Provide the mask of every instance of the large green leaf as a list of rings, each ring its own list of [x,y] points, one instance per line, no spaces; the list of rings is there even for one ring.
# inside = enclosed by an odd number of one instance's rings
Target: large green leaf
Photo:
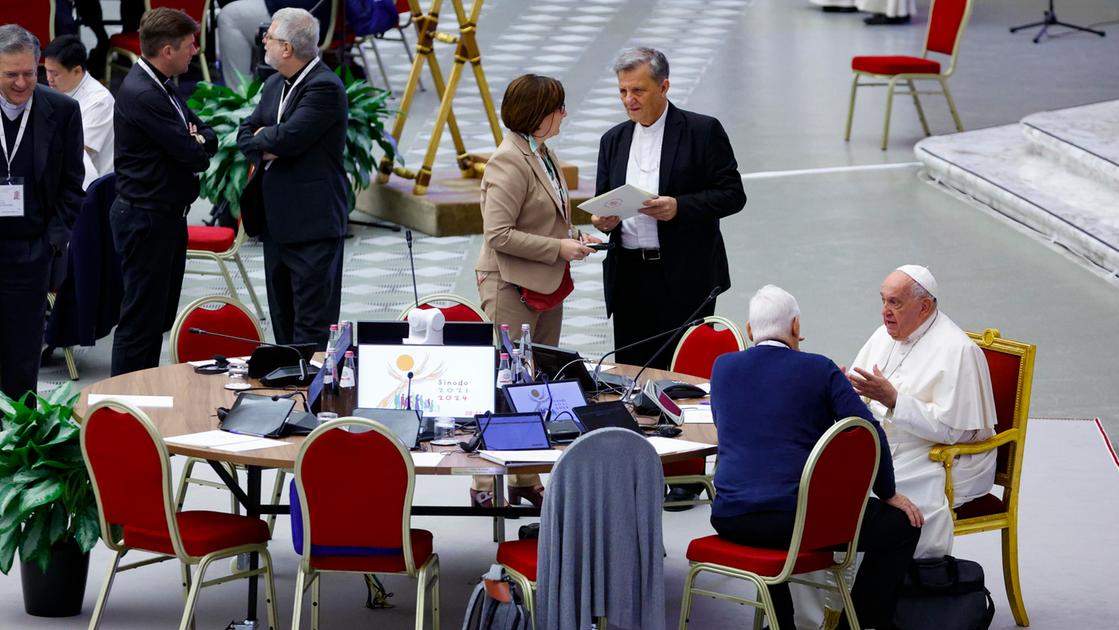
[[[39,507],[59,499],[62,495],[63,489],[63,483],[58,478],[49,478],[25,489],[20,498],[20,512],[27,514]]]
[[[0,531],[0,573],[7,574],[12,566],[15,552],[21,538],[19,529],[16,529],[9,532]]]
[[[87,552],[95,546],[100,535],[100,523],[96,506],[91,504],[73,517],[74,536],[83,552]]]

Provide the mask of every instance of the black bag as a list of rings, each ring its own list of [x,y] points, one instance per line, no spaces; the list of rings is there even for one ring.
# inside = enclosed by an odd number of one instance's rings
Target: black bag
[[[899,599],[894,621],[895,625],[904,630],[986,630],[992,622],[995,611],[990,592],[984,587],[984,575],[982,567],[977,562],[946,556],[939,559],[918,559],[911,563]]]
[[[474,589],[469,600],[463,625],[463,630],[528,630],[532,627],[531,618],[524,604],[523,596],[519,588],[505,573],[501,566],[495,564]]]

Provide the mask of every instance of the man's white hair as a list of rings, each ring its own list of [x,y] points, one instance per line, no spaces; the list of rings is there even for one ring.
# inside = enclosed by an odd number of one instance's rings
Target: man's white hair
[[[292,46],[295,57],[302,60],[309,60],[315,58],[319,51],[318,43],[320,27],[318,19],[304,9],[287,7],[277,10],[273,15],[272,20],[276,24],[275,33],[276,39],[289,42]]]
[[[791,334],[792,321],[800,315],[800,309],[796,299],[785,290],[775,285],[770,284],[762,287],[752,296],[749,305],[749,322],[754,340],[759,341],[769,339],[784,339]]]

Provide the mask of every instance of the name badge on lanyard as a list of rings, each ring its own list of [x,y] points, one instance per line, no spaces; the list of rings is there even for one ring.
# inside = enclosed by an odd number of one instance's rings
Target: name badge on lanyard
[[[290,87],[284,95],[281,87],[281,98],[277,107],[276,124],[280,124],[287,103],[296,88],[309,73],[314,66],[321,60],[316,56],[306,67],[300,76]],[[268,160],[264,167],[266,171],[272,167],[273,160]]]
[[[20,218],[25,216],[24,200],[25,194],[24,177],[11,177],[11,165],[21,145],[29,118],[30,118],[33,101],[33,96],[29,101],[23,112],[19,129],[12,148],[9,153],[5,129],[0,123],[0,148],[2,148],[6,164],[6,176],[0,179],[0,217],[9,218]]]

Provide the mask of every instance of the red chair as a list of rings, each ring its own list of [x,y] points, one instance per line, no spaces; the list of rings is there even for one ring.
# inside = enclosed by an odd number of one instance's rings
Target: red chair
[[[743,350],[747,346],[734,321],[718,316],[705,317],[703,324],[689,328],[679,340],[669,370],[703,378],[710,379],[713,365],[717,357],[725,353]],[[712,475],[707,474],[705,457],[664,464],[665,483],[671,485],[694,484],[704,484],[708,498],[679,501],[665,501],[665,507],[678,507],[709,503],[713,500],[715,492]]]
[[[914,103],[924,132],[927,137],[930,132],[914,81],[937,81],[941,88],[940,92],[925,92],[925,94],[944,94],[957,131],[964,130],[946,80],[954,73],[960,43],[970,15],[972,0],[934,0],[931,8],[924,48],[920,57],[904,56],[860,56],[852,58],[853,81],[851,90],[845,135],[846,142],[850,139],[856,92],[859,87],[884,86],[888,87],[881,149],[886,151],[890,124],[893,97],[897,82],[905,82]],[[931,51],[949,56],[947,69],[943,71],[940,62],[928,58]],[[876,82],[860,83],[860,77],[866,77]]]
[[[219,275],[224,278],[230,296],[237,296],[229,269],[228,262],[236,265],[259,319],[264,319],[264,312],[239,253],[246,236],[243,226],[239,220],[237,229],[219,226],[188,225],[187,260],[201,260],[214,263],[217,267],[217,271],[205,270],[192,270],[188,272],[205,275]]]
[[[442,311],[447,322],[488,322],[489,318],[479,307],[462,297],[447,293],[438,293],[421,297],[419,301],[419,308],[424,309],[437,308]],[[399,321],[407,321],[408,313],[415,307],[409,306],[402,311],[398,317]]]
[[[199,328],[204,330],[263,341],[264,335],[259,323],[244,305],[234,299],[223,296],[206,296],[191,302],[178,315],[171,331],[170,342],[170,358],[172,363],[211,359],[216,354],[232,357],[252,355],[258,344],[189,333],[190,328]]]
[[[429,531],[410,528],[415,468],[410,453],[388,428],[378,422],[354,417],[328,422],[314,430],[302,444],[295,463],[296,496],[292,497],[293,541],[301,558],[296,578],[292,628],[299,628],[304,595],[309,586],[312,590],[312,628],[319,628],[321,574],[327,572],[399,574],[418,579],[415,628],[422,630],[426,591],[431,590],[432,630],[439,630],[439,560],[433,549],[433,537]],[[373,480],[377,483],[349,483],[342,480]]]
[[[251,578],[262,575],[266,578],[268,626],[276,628],[275,591],[271,558],[266,546],[270,536],[266,523],[260,519],[209,511],[176,511],[172,504],[169,456],[161,436],[143,412],[119,401],[107,400],[91,406],[80,430],[81,449],[96,497],[102,540],[115,554],[97,600],[89,626],[93,630],[99,627],[111,586],[117,573],[158,562],[175,559],[181,563],[182,581],[186,601],[179,630],[191,628],[200,588],[226,582],[233,578]],[[232,576],[206,581],[205,574],[211,563],[243,553],[259,553],[263,568],[235,572]],[[130,550],[154,553],[159,557],[121,566],[121,558]],[[192,577],[190,568],[197,564],[196,574]]]
[[[54,0],[37,0],[33,1],[21,0],[0,0],[0,13],[3,17],[3,23],[20,25],[38,38],[42,49],[54,39],[54,29],[56,8]]]
[[[199,24],[200,31],[197,36],[198,54],[196,58],[199,63],[203,79],[208,82],[211,80],[206,56],[207,42],[206,37],[211,0],[145,0],[145,11],[163,7],[182,10]],[[129,65],[136,63],[141,55],[140,39],[138,31],[113,34],[109,39],[110,49],[106,59],[105,78],[106,85],[111,83],[112,62],[114,55],[119,55],[129,60]]]
[[[768,586],[793,581],[793,575],[828,569],[835,577],[837,587],[811,582],[801,582],[819,588],[838,589],[851,627],[859,628],[844,571],[853,562],[863,514],[876,473],[880,455],[877,434],[868,422],[860,418],[852,417],[836,423],[820,438],[805,464],[798,491],[796,515],[790,545],[787,551],[753,547],[733,543],[714,535],[692,540],[685,555],[692,564],[685,582],[680,622],[681,630],[687,629],[694,594],[753,606],[766,612],[771,630],[779,630]],[[702,572],[751,581],[757,588],[759,600],[694,587],[696,578]],[[833,549],[845,545],[842,562],[836,563]],[[760,628],[760,618],[755,614],[755,628]]]

